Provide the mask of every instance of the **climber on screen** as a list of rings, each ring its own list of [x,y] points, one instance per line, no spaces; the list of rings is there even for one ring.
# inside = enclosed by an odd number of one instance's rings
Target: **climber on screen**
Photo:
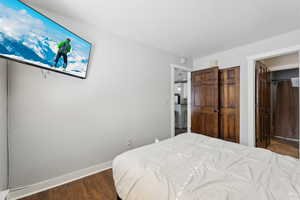
[[[55,63],[53,67],[56,68],[59,60],[61,56],[62,57],[63,57],[64,62],[63,67],[63,71],[66,71],[67,66],[68,62],[68,54],[71,50],[71,47],[72,49],[70,42],[71,44],[71,38],[70,40],[69,38],[64,41],[60,42],[58,45],[58,52],[55,59]]]

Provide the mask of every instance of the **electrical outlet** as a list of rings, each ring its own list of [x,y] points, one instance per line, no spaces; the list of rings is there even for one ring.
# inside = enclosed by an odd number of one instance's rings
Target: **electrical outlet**
[[[129,148],[133,148],[132,140],[130,139],[129,138],[127,145]]]

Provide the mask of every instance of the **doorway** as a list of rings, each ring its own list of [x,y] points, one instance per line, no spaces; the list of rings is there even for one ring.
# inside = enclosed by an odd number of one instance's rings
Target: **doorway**
[[[255,61],[255,68],[255,142],[257,147],[265,148],[280,154],[292,156],[299,159],[299,56],[298,52]]]
[[[187,72],[185,71],[179,70],[175,70],[176,78],[174,84],[175,88],[174,92],[175,104],[175,136],[187,132],[187,126],[188,128],[187,121],[188,116],[187,111]]]
[[[191,69],[190,69],[186,67],[175,65],[171,65],[171,137],[190,132],[191,131],[190,126],[190,91],[191,85],[190,87],[191,81],[190,82],[191,73]]]

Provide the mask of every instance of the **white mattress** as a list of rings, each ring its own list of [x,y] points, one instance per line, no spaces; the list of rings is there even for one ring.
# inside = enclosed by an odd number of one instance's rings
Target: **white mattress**
[[[212,138],[197,134],[190,133],[181,135],[174,138],[133,150],[122,154],[115,158],[113,165],[113,174],[116,188],[119,195],[123,200],[300,200],[300,161],[291,157],[279,155],[267,150],[257,148],[253,148]]]

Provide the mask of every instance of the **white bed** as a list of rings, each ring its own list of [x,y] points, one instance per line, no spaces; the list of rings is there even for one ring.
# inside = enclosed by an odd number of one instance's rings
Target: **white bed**
[[[197,134],[190,133],[185,134],[157,143],[136,149],[122,154],[115,158],[113,165],[113,174],[116,188],[119,195],[122,200],[300,200],[300,161],[291,157],[279,155],[267,150],[257,148],[253,148],[212,138]]]

